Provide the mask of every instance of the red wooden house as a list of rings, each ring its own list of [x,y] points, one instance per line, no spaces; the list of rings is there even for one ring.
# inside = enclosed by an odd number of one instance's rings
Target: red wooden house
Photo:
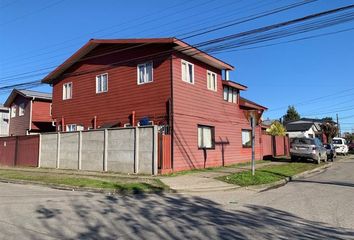
[[[53,118],[56,122],[58,131],[70,131],[112,127],[121,127],[139,124],[152,124],[161,126],[161,131],[171,136],[170,161],[162,165],[163,170],[170,169],[174,171],[195,168],[224,165],[251,160],[251,136],[250,115],[255,116],[258,121],[266,108],[260,105],[240,97],[240,92],[248,88],[228,79],[229,73],[234,67],[191,46],[176,38],[160,38],[155,39],[91,40],[51,73],[43,79],[43,83],[53,84]],[[261,159],[261,128],[256,126],[256,157]]]
[[[14,89],[9,96],[4,105],[10,109],[9,136],[16,136],[33,134],[37,133],[55,131],[55,128],[53,128],[52,123],[51,108],[52,94],[34,91],[26,90],[20,90]]]

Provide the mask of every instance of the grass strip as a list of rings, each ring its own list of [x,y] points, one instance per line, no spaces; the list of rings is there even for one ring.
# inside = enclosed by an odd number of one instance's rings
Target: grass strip
[[[68,175],[60,173],[27,172],[0,169],[0,179],[7,180],[19,180],[51,185],[65,186],[76,187],[82,187],[98,189],[103,190],[112,190],[116,192],[123,193],[133,193],[154,192],[156,193],[164,191],[169,188],[158,179],[142,179],[136,178],[136,179],[120,177],[102,177],[78,176]]]
[[[288,163],[280,165],[274,165],[262,167],[256,170],[255,175],[256,176],[252,176],[252,172],[249,170],[229,175],[216,178],[218,179],[231,184],[235,184],[241,186],[246,186],[259,185],[263,184],[272,183],[295,175],[318,167],[320,165],[309,163],[298,163]]]

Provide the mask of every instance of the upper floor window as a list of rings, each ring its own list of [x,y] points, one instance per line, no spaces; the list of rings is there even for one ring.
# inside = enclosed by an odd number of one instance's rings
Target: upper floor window
[[[106,74],[101,74],[96,76],[96,93],[98,93],[107,92],[108,90],[108,73],[104,73]]]
[[[138,84],[142,84],[152,82],[153,80],[153,63],[151,62],[146,62],[148,63],[138,64],[137,69],[137,74],[138,78],[137,80]]]
[[[193,64],[188,62],[184,60],[183,59],[181,63],[182,71],[182,80],[189,83],[194,84],[194,66]]]
[[[207,87],[208,89],[213,91],[217,91],[217,74],[213,72],[209,71],[207,71]]]
[[[228,86],[224,86],[223,90],[224,94],[223,93],[224,97],[224,100],[229,102],[236,103],[237,103],[238,90],[234,88]]]
[[[23,103],[22,102],[19,106],[19,116],[23,116],[25,112],[25,104]]]
[[[72,97],[72,84],[71,82],[69,83],[65,83],[63,86],[63,100],[71,99]]]
[[[14,106],[11,106],[11,118],[17,117],[16,116],[16,105],[12,105]]]
[[[198,148],[212,149],[215,148],[215,128],[212,126],[210,126],[198,125]]]

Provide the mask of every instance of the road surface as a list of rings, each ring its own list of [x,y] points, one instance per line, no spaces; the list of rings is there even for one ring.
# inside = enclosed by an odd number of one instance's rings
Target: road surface
[[[354,239],[354,159],[348,159],[341,162],[336,162],[331,168],[324,172],[308,178],[292,182],[280,188],[260,193],[239,190],[228,192],[206,193],[197,195],[174,194],[122,196],[118,195],[113,196],[83,192],[74,192],[58,190],[37,186],[0,183],[0,239],[146,239]]]

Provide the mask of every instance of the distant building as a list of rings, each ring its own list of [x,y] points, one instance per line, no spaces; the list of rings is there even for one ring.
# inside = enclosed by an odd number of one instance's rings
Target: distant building
[[[1,104],[0,105],[0,137],[8,136],[9,134],[9,109],[5,107]]]
[[[285,124],[285,127],[290,138],[301,137],[307,137],[312,138],[316,137],[320,139],[323,143],[327,142],[326,137],[322,132],[321,128],[321,124],[323,124],[326,120],[321,119],[301,118],[300,120],[292,121]],[[336,122],[331,121],[334,123]]]
[[[10,109],[9,118],[9,135],[12,136],[26,135],[38,133],[42,132],[46,132],[55,131],[55,129],[52,125],[51,109],[52,95],[48,93],[26,90],[20,90],[14,89],[11,93],[8,98],[4,104],[4,106]]]

